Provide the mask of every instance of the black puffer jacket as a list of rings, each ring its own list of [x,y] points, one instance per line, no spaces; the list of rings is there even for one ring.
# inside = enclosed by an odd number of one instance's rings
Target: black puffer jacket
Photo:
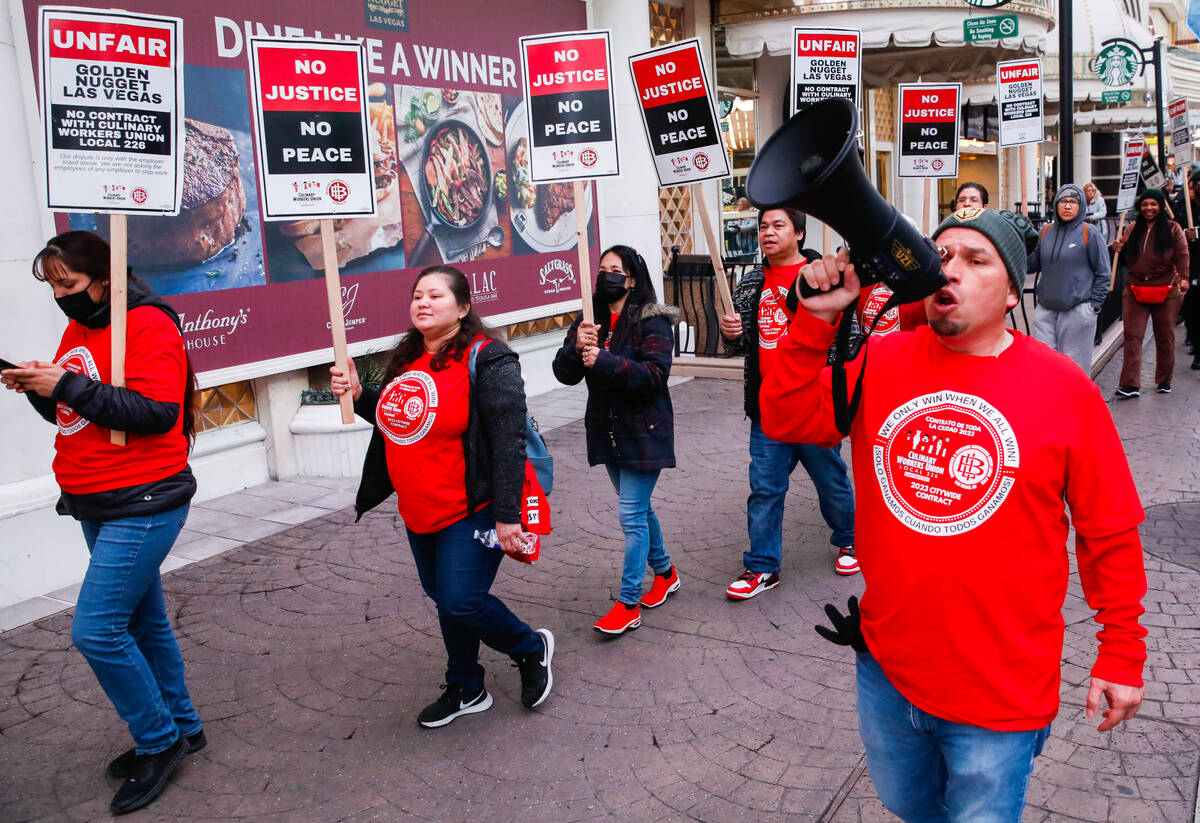
[[[491,499],[494,519],[502,523],[520,523],[521,493],[524,480],[526,398],[517,354],[501,341],[491,341],[480,350],[477,358],[475,383],[470,392],[468,426],[463,438],[466,469],[464,480],[470,512]],[[387,467],[383,434],[375,427],[365,459],[355,506],[357,519],[395,492]],[[365,388],[353,406],[360,417],[375,426],[380,391]]]
[[[673,409],[667,384],[671,368],[674,339],[673,327],[679,316],[679,309],[654,303],[643,305],[626,302],[608,348],[600,350],[595,364],[589,369],[584,366],[576,342],[580,318],[571,326],[553,362],[554,375],[563,384],[574,385],[585,379],[589,390],[585,419],[588,465],[608,464],[615,467],[645,471],[674,467]],[[608,334],[609,317],[600,322],[600,340]]]

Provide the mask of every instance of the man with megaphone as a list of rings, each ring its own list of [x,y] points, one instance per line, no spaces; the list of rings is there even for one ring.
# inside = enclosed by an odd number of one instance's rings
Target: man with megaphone
[[[871,776],[885,806],[906,821],[982,820],[1019,822],[1029,775],[1057,714],[1064,622],[1061,611],[1068,587],[1068,516],[1075,530],[1080,581],[1102,631],[1085,705],[1087,718],[1102,712],[1101,732],[1135,716],[1143,699],[1144,631],[1138,624],[1146,581],[1137,526],[1144,516],[1117,431],[1096,385],[1067,358],[1006,325],[1006,312],[1018,303],[1025,279],[1028,221],[1009,212],[961,208],[935,231],[945,283],[923,299],[929,325],[869,340],[844,367],[850,383],[862,375],[861,402],[849,426],[857,506],[857,551],[866,588],[860,612],[853,601],[849,620],[829,607],[837,631],[821,634],[856,650],[859,722]],[[831,444],[840,441],[827,356],[845,309],[859,297],[860,279],[850,254],[844,252],[804,265],[799,275],[806,288],[761,389],[762,428],[768,436],[782,441]]]

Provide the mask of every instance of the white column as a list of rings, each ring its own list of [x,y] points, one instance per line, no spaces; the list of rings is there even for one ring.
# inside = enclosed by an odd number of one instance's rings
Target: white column
[[[1067,182],[1072,182],[1081,186],[1092,178],[1092,141],[1090,132],[1079,132],[1074,135],[1074,161],[1075,179]]]
[[[708,209],[711,224],[714,228],[716,248],[710,249],[701,224],[699,197],[693,197],[691,215],[693,253],[719,255],[723,252],[721,209],[721,179],[713,179],[693,186],[693,191],[701,190]],[[716,94],[716,68],[712,40],[711,10],[709,0],[687,0],[684,9],[684,38],[696,37],[699,41],[701,53],[713,94]]]
[[[660,222],[657,177],[646,139],[628,66],[628,56],[650,49],[649,11],[645,0],[604,0],[588,3],[590,28],[610,30],[615,95],[616,125],[621,171],[619,176],[598,181],[599,203],[599,243],[601,248],[619,243],[635,247],[645,259],[658,295],[663,295]]]
[[[3,205],[0,214],[0,279],[4,284],[4,297],[0,304],[0,356],[12,361],[52,359],[67,321],[54,302],[50,287],[32,278],[30,262],[48,238],[46,216],[35,184],[33,150],[29,138],[30,118],[37,118],[36,109],[26,105],[34,90],[23,89],[18,67],[18,56],[9,15],[0,15],[0,109],[9,114],[0,120],[0,145],[7,147]],[[25,397],[4,389],[0,393],[0,450],[0,502],[0,517],[21,507],[15,497],[25,496],[12,485],[45,477],[50,473],[55,429],[34,413]]]

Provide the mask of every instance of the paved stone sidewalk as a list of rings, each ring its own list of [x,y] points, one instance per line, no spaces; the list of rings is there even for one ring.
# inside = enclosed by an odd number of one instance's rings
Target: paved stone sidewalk
[[[617,639],[600,638],[589,627],[617,593],[622,553],[614,496],[602,469],[586,467],[581,422],[570,422],[548,435],[556,460],[555,531],[536,567],[505,563],[494,589],[524,620],[557,633],[556,690],[538,712],[520,707],[517,675],[505,657],[483,650],[495,708],[432,732],[415,727],[415,714],[438,693],[444,658],[434,610],[421,592],[397,516],[384,506],[355,525],[352,510],[343,509],[172,572],[164,580],[210,746],[186,763],[167,792],[138,821],[655,820],[887,820],[864,773],[854,711],[852,656],[811,632],[825,605],[862,590],[859,578],[838,578],[811,484],[798,472],[786,511],[783,585],[747,603],[726,602],[722,590],[738,571],[744,542],[748,428],[740,412],[741,386],[729,381],[694,380],[674,388],[680,469],[664,472],[654,501],[684,586],[664,607],[644,613],[642,629]],[[1098,734],[1081,709],[1096,633],[1076,580],[1068,597],[1062,712],[1031,784],[1027,821],[1191,821],[1194,815],[1200,746],[1200,587],[1195,534],[1200,498],[1197,373],[1187,371],[1181,345],[1176,392],[1112,405],[1150,517],[1145,530],[1150,592],[1146,600],[1151,655],[1147,704],[1140,718],[1114,733]],[[0,635],[0,821],[103,820],[113,789],[102,777],[105,762],[128,745],[128,736],[69,639],[69,611]],[[1114,388],[1118,358],[1099,379],[1107,396]]]

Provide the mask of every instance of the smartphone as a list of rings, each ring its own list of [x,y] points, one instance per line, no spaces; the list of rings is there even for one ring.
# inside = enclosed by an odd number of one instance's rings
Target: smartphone
[[[17,368],[15,364],[0,357],[0,370],[5,370],[10,369]]]

